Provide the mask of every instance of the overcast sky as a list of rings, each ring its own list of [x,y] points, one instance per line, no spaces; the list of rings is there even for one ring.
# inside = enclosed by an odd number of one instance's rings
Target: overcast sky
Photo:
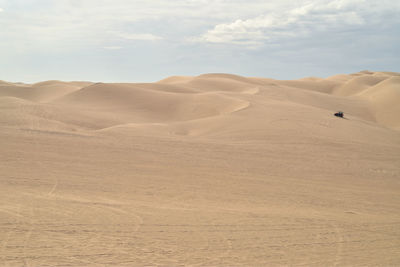
[[[171,75],[196,75],[204,73],[230,73],[239,75],[291,79],[312,76],[326,77],[338,73],[351,73],[367,69],[372,70],[400,71],[400,0],[180,0],[169,1],[165,0],[0,0],[0,80],[31,82],[53,79],[74,80],[137,82],[156,81]]]

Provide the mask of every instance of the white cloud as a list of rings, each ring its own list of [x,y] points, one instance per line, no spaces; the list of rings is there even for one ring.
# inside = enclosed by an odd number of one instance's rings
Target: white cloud
[[[383,8],[376,5],[377,1],[357,0],[345,0],[325,1],[316,0],[305,3],[301,6],[287,10],[283,9],[278,10],[244,20],[240,19],[230,23],[217,24],[214,28],[209,30],[201,36],[195,39],[200,42],[213,43],[240,44],[246,45],[251,44],[260,46],[266,42],[271,42],[280,40],[290,37],[303,37],[311,34],[314,32],[320,32],[338,29],[348,29],[354,27],[360,27],[372,22],[371,18],[378,16],[380,20],[384,20],[385,14],[394,10],[400,11],[399,5],[393,4],[386,5]]]
[[[3,10],[4,9],[0,8],[0,12],[3,12]]]

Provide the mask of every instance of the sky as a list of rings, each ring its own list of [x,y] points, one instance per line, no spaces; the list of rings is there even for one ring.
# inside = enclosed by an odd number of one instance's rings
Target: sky
[[[112,82],[153,82],[174,75],[185,75],[192,76],[207,73],[228,73],[246,76],[282,79],[296,79],[309,76],[326,77],[341,73],[352,73],[364,70],[400,72],[400,0],[199,0],[0,0],[0,80],[19,82],[35,82],[47,80],[78,80]]]

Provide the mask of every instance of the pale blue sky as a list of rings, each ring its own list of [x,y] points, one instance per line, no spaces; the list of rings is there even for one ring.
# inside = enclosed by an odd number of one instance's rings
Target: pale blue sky
[[[176,0],[172,1],[152,0],[0,0],[0,80],[31,82],[53,79],[66,80],[114,81],[131,82],[156,81],[171,75],[195,75],[214,72],[232,73],[240,75],[291,79],[309,76],[325,77],[339,73],[349,73],[367,69],[371,70],[400,71],[400,0],[272,0],[268,1],[254,0]]]

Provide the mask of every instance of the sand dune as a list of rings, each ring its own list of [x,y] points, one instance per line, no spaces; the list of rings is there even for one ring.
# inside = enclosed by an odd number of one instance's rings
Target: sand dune
[[[380,72],[376,73],[370,72],[366,72],[367,74],[355,77],[334,90],[334,95],[349,96],[356,96],[368,99],[370,104],[370,108],[374,114],[376,121],[381,124],[393,128],[398,128],[400,125],[400,112],[399,105],[400,101],[399,84],[400,80],[398,74]]]
[[[365,90],[360,93],[360,96],[364,97],[368,99],[372,105],[375,112],[375,116],[378,122],[386,126],[398,129],[400,128],[400,121],[399,117],[400,113],[400,76],[393,76],[395,77],[388,78],[374,86],[372,86]]]
[[[378,76],[368,75],[364,75],[362,76],[356,76],[358,77],[352,79],[341,86],[334,91],[335,94],[344,96],[348,96],[357,94],[372,86],[373,86],[383,81],[389,77],[385,76]]]
[[[295,265],[318,266],[395,266],[400,264],[399,248],[400,242],[400,131],[400,73],[363,71],[355,74],[341,74],[326,78],[309,77],[293,81],[238,76],[229,74],[206,74],[194,77],[173,76],[154,83],[103,83],[48,81],[34,84],[22,84],[0,81],[0,265],[9,266],[246,266],[280,266]],[[337,118],[332,114],[340,109],[345,112],[345,119]]]
[[[48,102],[62,96],[70,93],[90,84],[85,82],[70,82],[70,83],[58,81],[48,81],[31,85],[19,84],[10,84],[12,83],[4,84],[0,83],[0,96],[11,96],[34,101],[39,102]]]
[[[108,112],[112,112],[116,116],[120,118],[125,118],[125,123],[140,122],[146,123],[151,122],[178,121],[189,120],[219,115],[220,114],[233,112],[247,103],[242,100],[221,94],[210,92],[200,92],[196,94],[178,93],[169,91],[157,90],[148,86],[125,84],[95,84],[60,98],[55,102],[65,105],[71,105],[86,109]]]
[[[189,76],[172,76],[167,78],[166,78],[159,81],[157,83],[163,84],[167,84],[184,83],[189,81],[193,79],[195,77]]]

